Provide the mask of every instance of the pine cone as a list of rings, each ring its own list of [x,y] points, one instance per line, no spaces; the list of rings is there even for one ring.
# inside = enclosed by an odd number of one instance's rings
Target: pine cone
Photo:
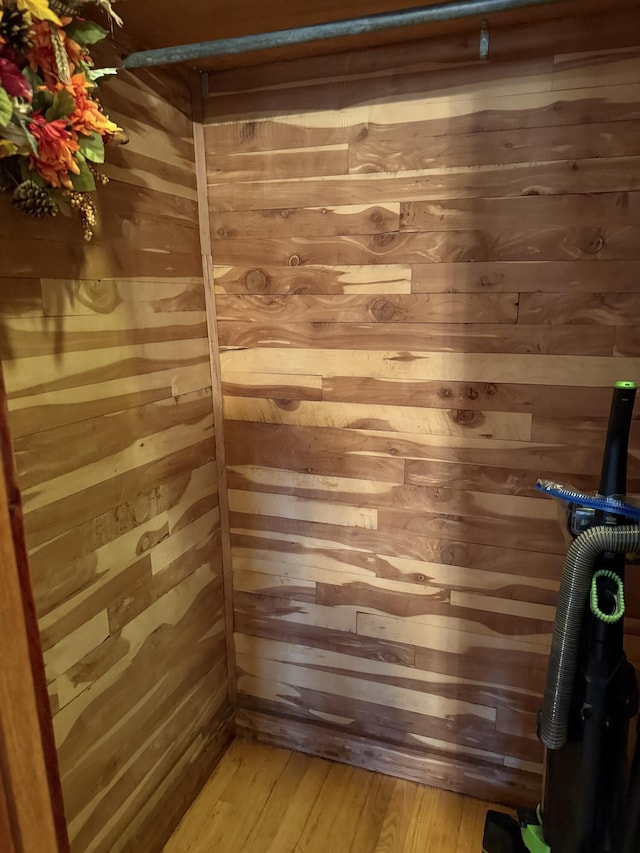
[[[38,218],[42,218],[47,215],[56,215],[58,211],[58,207],[47,191],[37,185],[34,181],[26,180],[17,187],[13,193],[12,202],[19,209],[23,212],[34,216]]]
[[[0,23],[0,34],[11,47],[18,53],[27,53],[33,48],[33,42],[31,28],[31,24],[27,16],[26,10],[17,8],[11,9],[5,8]]]

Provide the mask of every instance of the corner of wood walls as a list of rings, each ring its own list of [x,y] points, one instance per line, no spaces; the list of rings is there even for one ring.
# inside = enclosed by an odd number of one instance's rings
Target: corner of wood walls
[[[204,93],[203,79],[209,80],[208,72],[193,71],[191,78],[192,112],[198,206],[199,227],[209,343],[213,414],[220,510],[223,583],[229,702],[235,707],[237,682],[234,641],[233,616],[233,585],[228,492],[226,468],[223,415],[223,399],[217,316],[213,287],[213,264],[206,166],[206,155],[203,119]]]

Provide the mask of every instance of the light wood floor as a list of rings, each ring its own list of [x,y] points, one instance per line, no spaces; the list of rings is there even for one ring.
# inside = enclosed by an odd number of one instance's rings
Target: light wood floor
[[[166,846],[165,853],[325,853],[469,853],[480,853],[486,804],[470,798],[294,752],[238,739],[231,746],[214,773]]]

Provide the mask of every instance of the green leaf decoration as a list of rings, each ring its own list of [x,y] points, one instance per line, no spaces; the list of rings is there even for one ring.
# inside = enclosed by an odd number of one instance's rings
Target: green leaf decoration
[[[55,96],[52,105],[45,114],[47,121],[52,121],[69,116],[75,110],[76,106],[74,98],[68,90],[63,88],[58,91]]]
[[[29,130],[26,121],[21,117],[18,119],[19,123],[22,130],[27,143],[33,154],[37,157],[39,154],[38,146],[36,141],[34,137]]]
[[[87,73],[87,77],[91,82],[95,83],[105,77],[113,76],[118,73],[118,68],[114,67],[104,67],[106,68],[89,69]]]
[[[14,116],[14,118],[6,127],[2,128],[1,134],[2,140],[7,140],[15,145],[18,150],[17,152],[21,157],[29,154],[30,150],[37,154],[37,148],[35,140],[29,131],[23,119],[19,116]]]
[[[0,127],[5,127],[10,122],[13,112],[13,106],[12,102],[4,88],[0,88]]]
[[[63,196],[59,193],[53,193],[55,201],[61,214],[66,217],[71,217],[73,212],[73,211],[70,205]]]
[[[80,150],[85,158],[91,162],[100,164],[104,163],[104,143],[100,134],[94,131],[90,136],[80,136],[79,141]]]
[[[80,174],[77,175],[73,174],[70,175],[74,190],[84,192],[94,191],[96,188],[94,177],[87,164],[81,152],[76,155],[76,160],[80,169]]]
[[[35,91],[32,102],[32,106],[33,112],[40,112],[46,114],[48,110],[52,107],[54,99],[53,93],[47,90],[42,91]]]
[[[108,32],[93,21],[87,20],[80,21],[76,19],[65,28],[65,31],[69,37],[82,46],[86,46],[94,44],[100,41],[106,37]]]
[[[43,81],[40,77],[29,65],[22,69],[22,73],[30,85],[35,94],[38,88],[44,85]]]
[[[25,160],[20,163],[22,180],[25,181],[30,180],[42,188],[49,188],[49,186],[46,182],[35,169],[30,169]]]

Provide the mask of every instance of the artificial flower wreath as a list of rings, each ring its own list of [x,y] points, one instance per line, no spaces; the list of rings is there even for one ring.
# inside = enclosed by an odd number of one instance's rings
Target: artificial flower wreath
[[[96,221],[95,205],[90,193],[109,180],[98,168],[104,161],[104,144],[114,140],[125,141],[122,131],[104,113],[96,94],[97,83],[103,76],[115,74],[116,68],[96,69],[88,49],[107,35],[107,30],[82,15],[84,7],[95,4],[105,11],[110,23],[123,24],[112,8],[113,0],[0,0],[0,190],[12,192],[12,202],[23,212],[39,217],[75,210],[79,214],[85,240],[91,239]]]

